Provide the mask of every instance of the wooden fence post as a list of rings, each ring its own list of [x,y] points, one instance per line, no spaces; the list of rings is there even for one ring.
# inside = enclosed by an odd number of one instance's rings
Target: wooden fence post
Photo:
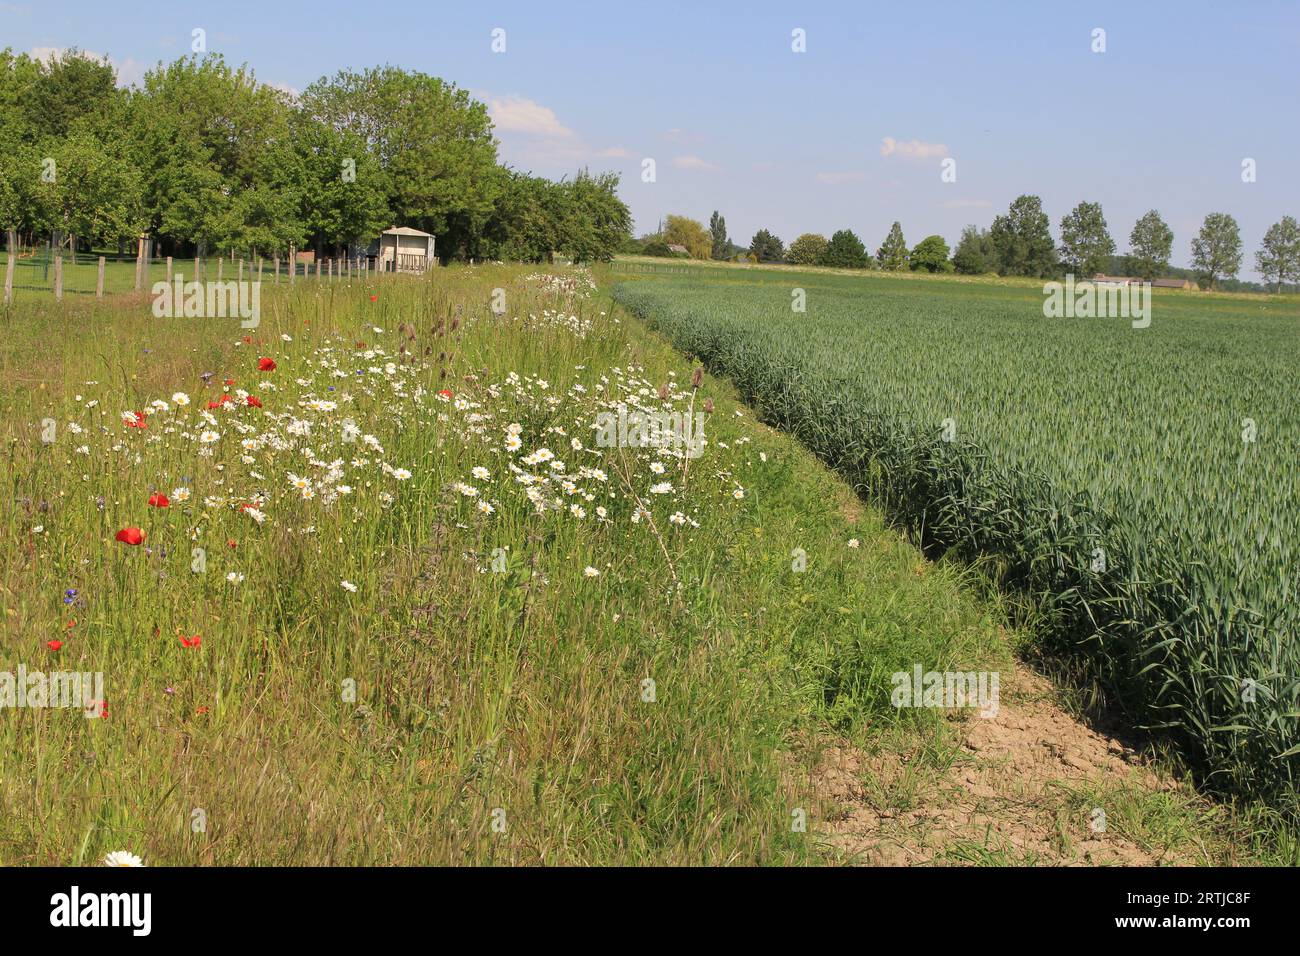
[[[318,258],[316,258],[315,263],[315,277],[318,281],[321,277],[321,260]]]
[[[263,263],[264,261],[262,257],[259,257],[258,262],[257,269],[257,273],[258,281],[260,282],[262,276],[263,270]]]
[[[134,290],[138,292],[142,288],[145,247],[146,240],[142,237],[138,239],[135,283]]]
[[[280,261],[278,256],[273,257],[274,274],[275,278],[274,280],[278,285],[279,275],[279,267]]]
[[[192,278],[192,281],[199,281],[200,275],[200,259],[197,255],[194,259],[194,270]]]
[[[217,282],[221,282],[223,278],[224,258],[224,253],[219,257],[218,264]]]
[[[16,255],[14,247],[11,241],[8,252],[8,257],[4,290],[4,303],[7,307],[12,301],[14,272]]]
[[[168,285],[171,285],[173,276],[173,257],[169,255],[166,259],[166,280]]]
[[[295,283],[296,271],[296,254],[294,246],[289,246],[289,264],[288,268],[289,274],[289,283],[292,287]]]
[[[238,264],[238,281],[242,284],[244,277],[244,261],[241,257]]]
[[[105,270],[106,261],[104,256],[100,256],[98,259],[96,288],[96,299],[102,299],[104,290]]]
[[[56,300],[61,300],[63,295],[63,258],[61,254],[55,257],[55,269],[54,288]]]

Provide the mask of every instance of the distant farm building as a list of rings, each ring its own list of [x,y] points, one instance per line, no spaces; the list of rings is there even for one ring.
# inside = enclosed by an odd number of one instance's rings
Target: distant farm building
[[[1126,286],[1139,283],[1143,280],[1135,277],[1111,276],[1100,274],[1093,275],[1092,281],[1097,284],[1103,285]]]
[[[668,244],[667,248],[672,252],[678,254],[689,255],[689,251],[685,246],[678,244]]]
[[[379,271],[423,274],[435,263],[435,237],[428,233],[409,227],[394,226],[382,232],[376,241],[372,243],[368,254],[373,268]]]
[[[1183,278],[1161,278],[1153,280],[1153,287],[1163,288],[1186,289],[1195,291],[1199,291],[1199,284],[1192,280]]]

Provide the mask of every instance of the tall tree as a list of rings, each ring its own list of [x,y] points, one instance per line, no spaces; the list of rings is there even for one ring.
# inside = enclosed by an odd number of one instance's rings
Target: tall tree
[[[868,253],[860,238],[850,230],[845,229],[835,232],[828,243],[821,264],[833,267],[862,269],[868,266]]]
[[[754,235],[749,248],[750,253],[760,262],[779,262],[784,259],[785,251],[782,242],[775,236],[765,229],[761,229]]]
[[[997,271],[997,258],[989,231],[979,229],[973,225],[968,225],[963,230],[957,247],[952,256],[953,266],[958,273],[969,275],[977,275]]]
[[[877,261],[881,269],[892,271],[902,270],[907,267],[909,253],[899,222],[895,221],[882,244],[878,249],[876,255]]]
[[[931,273],[950,272],[954,269],[953,265],[949,260],[949,247],[941,235],[932,235],[925,238],[912,250],[909,260],[910,267],[913,271],[924,270]]]
[[[1256,254],[1257,269],[1267,282],[1270,276],[1274,278],[1279,293],[1285,283],[1300,281],[1300,226],[1295,218],[1288,215],[1269,227]]]
[[[1130,235],[1130,262],[1137,275],[1147,281],[1151,281],[1167,269],[1172,250],[1173,232],[1154,208],[1137,220]]]
[[[677,244],[685,247],[692,258],[699,259],[709,259],[712,251],[712,240],[710,234],[700,222],[683,216],[668,215],[662,237],[664,242],[669,245]]]
[[[803,265],[820,265],[828,244],[826,238],[817,234],[806,233],[801,235],[789,245],[787,252],[787,257],[790,262]]]
[[[506,177],[497,165],[496,145],[486,105],[471,98],[469,93],[432,76],[387,66],[355,72],[343,71],[310,85],[301,96],[302,109],[325,123],[352,132],[369,144],[386,176],[388,200],[394,218],[402,224],[415,226],[445,238],[439,245],[450,254],[468,249],[493,212],[495,198],[506,185]]]
[[[1012,202],[1007,214],[996,217],[990,230],[990,237],[997,261],[996,268],[999,275],[1024,276],[1046,278],[1056,275],[1059,271],[1056,249],[1050,234],[1048,216],[1043,212],[1041,198],[1031,195],[1022,195]]]
[[[1069,271],[1082,278],[1089,278],[1104,271],[1115,248],[1115,244],[1109,233],[1100,203],[1081,202],[1061,220],[1061,258]]]
[[[709,228],[711,236],[711,257],[716,260],[722,260],[727,258],[730,245],[724,217],[715,209],[710,217]]]
[[[1206,217],[1198,235],[1193,239],[1191,247],[1192,267],[1212,291],[1221,278],[1234,278],[1241,267],[1242,249],[1238,225],[1234,217],[1225,213],[1210,213]]]

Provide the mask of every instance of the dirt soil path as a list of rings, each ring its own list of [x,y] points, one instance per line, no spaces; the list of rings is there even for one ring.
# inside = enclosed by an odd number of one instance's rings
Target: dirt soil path
[[[866,752],[848,747],[827,748],[814,772],[814,786],[827,800],[828,818],[821,832],[834,855],[845,862],[867,865],[975,864],[1116,865],[1192,864],[1205,861],[1203,850],[1165,827],[1162,840],[1153,830],[1151,818],[1189,802],[1201,802],[1188,789],[1156,774],[1143,756],[1116,739],[1089,728],[1058,707],[1051,683],[1019,664],[1012,675],[1004,675],[1002,697],[997,717],[953,720],[959,743],[936,758],[933,753]]]

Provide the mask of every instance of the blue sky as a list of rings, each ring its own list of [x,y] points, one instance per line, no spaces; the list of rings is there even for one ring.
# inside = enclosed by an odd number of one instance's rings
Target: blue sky
[[[789,241],[801,232],[853,228],[874,251],[896,219],[910,244],[934,232],[954,243],[964,223],[986,225],[1022,191],[1040,194],[1054,226],[1081,199],[1101,202],[1120,252],[1136,217],[1154,206],[1175,231],[1174,264],[1187,265],[1189,243],[1206,212],[1230,211],[1243,227],[1243,278],[1256,278],[1253,255],[1266,228],[1285,214],[1300,215],[1300,124],[1300,4],[1279,2],[1077,3],[880,3],[768,4],[528,2],[519,4],[268,2],[184,3],[0,0],[0,45],[26,51],[75,46],[110,56],[128,82],[156,63],[187,53],[193,28],[204,28],[209,48],[235,64],[247,62],[262,81],[299,90],[324,74],[386,62],[438,75],[475,93],[491,105],[505,162],[554,178],[583,166],[620,171],[639,234],[670,212],[706,220],[715,207],[723,212],[733,239],[745,245],[760,226]],[[656,160],[656,182],[641,182],[642,159]],[[792,52],[791,30],[806,31],[806,53]],[[940,181],[945,157],[956,162],[956,183]],[[1244,158],[1256,160],[1257,181],[1242,183]],[[506,52],[491,51],[494,28],[505,29]],[[1093,29],[1105,29],[1106,52],[1093,53]]]

